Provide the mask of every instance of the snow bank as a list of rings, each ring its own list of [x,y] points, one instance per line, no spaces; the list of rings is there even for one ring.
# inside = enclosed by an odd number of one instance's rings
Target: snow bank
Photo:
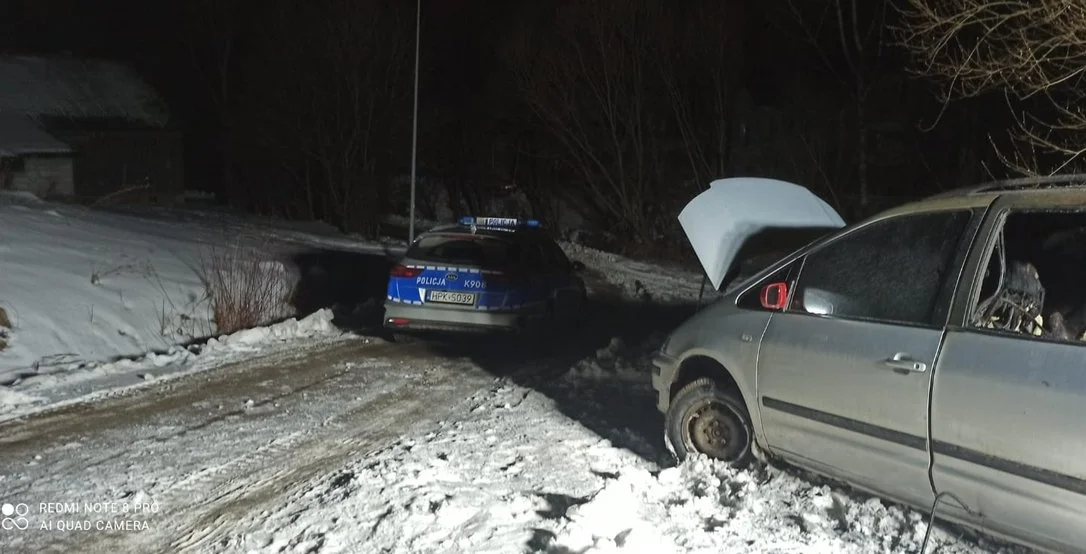
[[[204,351],[237,350],[252,346],[260,346],[273,342],[291,339],[337,334],[339,330],[333,323],[333,312],[329,309],[323,309],[301,320],[292,318],[274,325],[243,330],[218,338],[213,338],[208,341]]]
[[[106,363],[86,363],[71,371],[22,376],[13,383],[0,386],[0,420],[9,419],[72,401],[85,401],[147,382],[167,377],[177,377],[204,370],[248,356],[257,351],[272,350],[278,346],[297,347],[303,341],[308,344],[314,340],[332,340],[347,336],[332,324],[333,312],[325,308],[300,320],[293,318],[268,326],[244,330],[209,340],[203,345],[195,344],[189,347],[173,346],[163,350]]]
[[[551,550],[590,553],[619,552],[823,552],[827,553],[918,552],[928,526],[920,513],[888,505],[879,500],[835,490],[826,485],[814,485],[773,467],[740,472],[701,457],[679,467],[665,469],[656,475],[642,469],[623,472],[597,492],[587,502],[568,511],[551,544]],[[975,545],[954,544],[946,534],[938,533],[933,545],[942,545],[941,552],[984,552]]]
[[[384,216],[384,222],[387,224],[407,228],[410,226],[410,218],[404,215],[396,214],[392,214]],[[439,221],[415,217],[415,227],[416,233],[420,233],[442,224],[443,223]],[[446,223],[454,222],[455,218],[450,215],[447,219]]]
[[[629,345],[619,337],[612,337],[607,346],[597,350],[593,356],[579,361],[568,371],[567,380],[589,380],[626,381],[644,384],[651,384],[651,357],[664,338],[663,332],[658,332],[637,345]]]
[[[200,243],[155,236],[119,225],[121,217],[71,206],[61,206],[6,194],[0,206],[0,302],[13,322],[7,348],[0,352],[0,383],[9,382],[23,375],[63,371],[80,364],[162,348],[213,332],[203,288],[194,265],[199,257]]]
[[[218,333],[208,294],[219,288],[233,298],[241,289],[260,289],[275,297],[256,317],[258,325],[293,315],[293,308],[286,304],[288,290],[299,277],[286,257],[305,248],[380,253],[389,247],[347,238],[322,224],[289,224],[217,211],[138,206],[98,209],[45,202],[27,193],[0,192],[0,305],[11,319],[11,328],[3,331],[6,344],[0,351],[0,385],[30,376],[69,371],[90,364],[166,349]],[[244,281],[244,286],[214,286]]]
[[[610,286],[616,288],[621,295],[630,298],[663,303],[687,303],[696,301],[702,293],[702,283],[703,277],[701,273],[675,267],[665,267],[658,264],[643,262],[569,242],[559,242],[570,259],[580,261],[589,268],[598,272]],[[704,293],[705,302],[718,295],[707,283]]]
[[[195,364],[186,346],[224,331],[279,321],[296,313],[287,300],[299,277],[297,267],[288,261],[291,254],[315,249],[381,253],[388,247],[347,238],[322,224],[288,224],[218,211],[139,206],[94,208],[45,202],[30,194],[0,191],[0,308],[9,321],[0,322],[0,413],[10,416],[48,404],[130,384],[135,375],[147,380]],[[308,336],[324,336],[333,331],[330,312],[319,312],[310,318],[240,332],[208,343],[203,353],[255,351],[277,341]],[[233,320],[212,313],[212,305],[235,307]]]

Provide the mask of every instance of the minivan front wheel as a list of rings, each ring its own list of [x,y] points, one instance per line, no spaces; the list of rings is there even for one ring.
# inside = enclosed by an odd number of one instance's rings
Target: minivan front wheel
[[[737,394],[719,389],[714,381],[706,377],[694,381],[682,388],[673,398],[666,416],[666,438],[672,451],[680,462],[693,453],[699,453],[711,458],[723,461],[736,468],[746,467],[752,457],[753,432],[749,415],[744,404]]]

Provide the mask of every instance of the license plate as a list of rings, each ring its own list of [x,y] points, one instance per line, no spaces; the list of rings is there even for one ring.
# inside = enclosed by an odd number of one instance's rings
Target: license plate
[[[475,302],[475,294],[471,293],[442,291],[428,291],[427,302],[444,303],[466,305],[473,305]]]

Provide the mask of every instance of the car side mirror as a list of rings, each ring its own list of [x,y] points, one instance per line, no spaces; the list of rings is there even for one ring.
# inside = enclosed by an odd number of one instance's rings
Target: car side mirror
[[[787,306],[788,296],[788,286],[786,282],[778,282],[765,285],[760,292],[760,303],[763,308],[768,310],[779,311],[783,310]]]
[[[575,272],[580,272],[586,269],[586,265],[579,261],[571,261],[571,269]]]

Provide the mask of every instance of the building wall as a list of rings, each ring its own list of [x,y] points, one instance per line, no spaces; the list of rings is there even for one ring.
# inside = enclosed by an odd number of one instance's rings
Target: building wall
[[[166,199],[181,194],[184,190],[184,164],[182,134],[173,132],[154,130],[136,131],[56,131],[52,133],[76,149],[74,164],[75,193],[80,197],[97,198],[123,190],[145,187],[147,193]]]
[[[4,176],[2,180],[4,184],[9,184],[13,190],[30,192],[42,198],[55,195],[70,196],[74,194],[73,166],[71,156],[37,156],[29,154],[22,157],[22,167],[10,170],[9,174]]]

